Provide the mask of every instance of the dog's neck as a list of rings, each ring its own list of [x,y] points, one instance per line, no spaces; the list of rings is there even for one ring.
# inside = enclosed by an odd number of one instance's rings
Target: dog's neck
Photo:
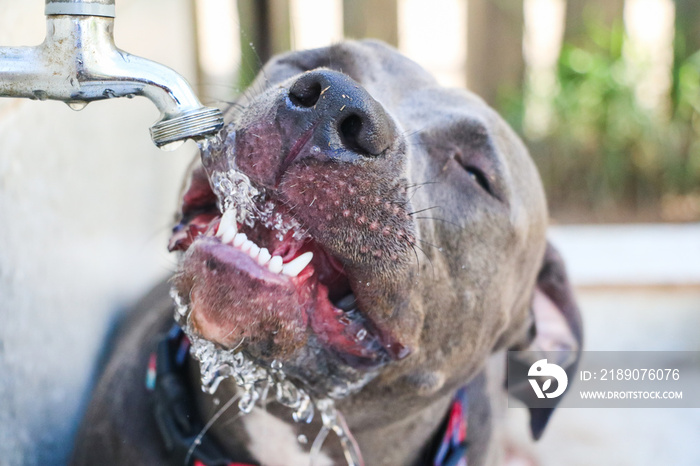
[[[426,450],[440,428],[452,401],[452,396],[446,396],[435,401],[416,413],[393,423],[374,429],[368,429],[355,432],[355,437],[360,445],[366,465],[415,465],[424,464]]]
[[[275,403],[269,403],[264,410],[256,407],[249,415],[239,416],[235,406],[222,415],[212,426],[209,432],[225,449],[232,459],[238,461],[251,460],[271,466],[281,465],[292,466],[311,464],[309,450],[322,426],[318,415],[311,424],[300,424],[292,422],[290,410]],[[420,465],[431,441],[439,430],[452,401],[452,394],[447,394],[426,405],[418,411],[395,422],[384,423],[380,426],[350,429],[360,447],[366,465]],[[191,378],[200,414],[204,420],[211,419],[224,404],[236,394],[236,387],[230,379],[222,383],[215,396],[206,395],[198,389],[199,375],[193,373]],[[320,456],[314,459],[313,465],[346,464],[340,442],[331,434],[325,442]],[[356,425],[353,413],[348,410],[344,415],[349,425]]]

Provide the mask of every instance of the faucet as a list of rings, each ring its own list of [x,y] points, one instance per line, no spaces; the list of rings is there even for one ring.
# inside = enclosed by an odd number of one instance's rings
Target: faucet
[[[46,0],[47,32],[44,42],[37,47],[0,47],[0,97],[17,97],[38,100],[56,100],[64,102],[75,110],[82,110],[89,102],[112,98],[142,96],[149,98],[161,112],[161,119],[150,128],[152,138],[157,147],[170,151],[189,139],[202,139],[217,132],[223,125],[223,114],[218,108],[205,107],[199,101],[185,79],[170,68],[146,59],[129,54],[117,48],[114,43],[113,31],[115,12],[115,0]]]

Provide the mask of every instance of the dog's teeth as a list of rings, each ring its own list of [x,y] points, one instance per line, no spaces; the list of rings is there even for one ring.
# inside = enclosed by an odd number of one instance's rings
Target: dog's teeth
[[[235,237],[237,233],[236,229],[234,228],[229,227],[221,236],[221,241],[226,244],[231,242]]]
[[[251,258],[256,259],[256,261],[261,250],[261,248],[254,243],[253,244],[248,252]]]
[[[269,270],[275,273],[279,273],[282,272],[283,268],[283,261],[281,256],[273,256],[267,265]]]
[[[291,277],[296,277],[311,261],[313,257],[313,253],[309,251],[299,256],[290,262],[283,266],[282,273]]]
[[[231,209],[226,211],[221,218],[216,236],[220,237],[223,243],[228,243],[234,238],[237,233],[237,226],[236,215],[235,211]]]
[[[240,249],[244,252],[249,252],[254,245],[254,244],[251,240],[247,240],[241,245]]]
[[[239,233],[234,237],[233,242],[234,247],[240,248],[247,240],[247,236],[243,233]]]
[[[271,258],[271,254],[270,254],[268,249],[266,248],[262,248],[259,253],[257,260],[259,265],[264,266],[269,262]]]

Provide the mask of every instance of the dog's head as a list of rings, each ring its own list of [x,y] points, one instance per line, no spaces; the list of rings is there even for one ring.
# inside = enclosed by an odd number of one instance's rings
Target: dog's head
[[[289,375],[303,382],[310,392],[319,396],[352,394],[350,402],[380,406],[390,400],[414,406],[455,389],[479,371],[492,351],[526,342],[533,322],[532,304],[546,249],[547,210],[540,179],[525,147],[504,121],[480,99],[463,90],[442,88],[426,71],[383,44],[371,42],[348,42],[328,48],[288,54],[273,59],[230,112],[231,124],[222,136],[222,143],[204,159],[208,170],[197,161],[185,191],[179,225],[175,229],[170,249],[185,251],[175,286],[191,303],[191,326],[202,336],[229,348],[238,346],[263,364],[280,361]],[[223,222],[206,172],[229,163],[234,154],[236,167],[260,194],[254,199],[260,212],[256,221],[236,226],[253,244],[234,238],[228,219]],[[381,413],[387,422],[407,412]]]

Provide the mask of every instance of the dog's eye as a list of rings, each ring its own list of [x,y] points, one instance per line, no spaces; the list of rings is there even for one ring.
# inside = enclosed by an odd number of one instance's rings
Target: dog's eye
[[[460,148],[453,149],[452,157],[461,167],[471,180],[477,184],[484,192],[497,199],[502,200],[498,193],[496,179],[489,166],[489,162],[484,155],[477,151],[471,151],[467,153],[463,152]]]
[[[464,168],[468,175],[475,181],[488,193],[493,195],[492,187],[486,175],[479,168],[471,166],[466,166]]]

